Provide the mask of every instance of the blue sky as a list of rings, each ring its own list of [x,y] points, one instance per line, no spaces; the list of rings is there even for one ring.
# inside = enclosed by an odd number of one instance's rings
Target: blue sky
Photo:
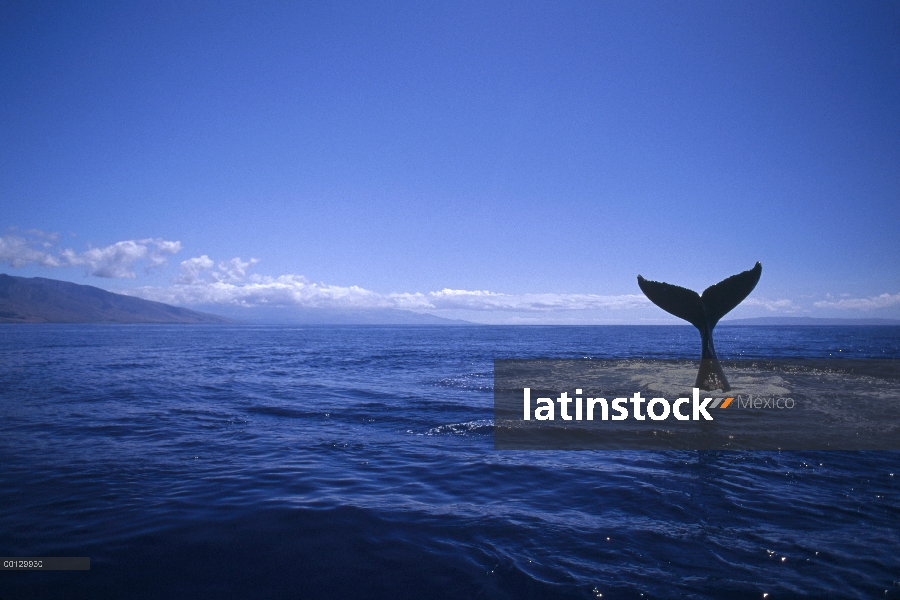
[[[699,289],[761,261],[765,268],[758,288],[733,316],[786,315],[900,317],[900,6],[896,3],[805,3],[495,2],[165,3],[27,3],[0,6],[0,270],[17,275],[54,277],[183,304],[276,302],[304,306],[392,306],[493,322],[646,322],[669,317],[642,301],[636,274]]]

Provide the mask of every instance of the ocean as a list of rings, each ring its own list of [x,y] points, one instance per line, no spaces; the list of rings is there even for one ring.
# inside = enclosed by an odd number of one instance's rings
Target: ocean
[[[0,554],[6,556],[89,556],[90,571],[0,572],[0,599],[315,598],[748,598],[900,598],[900,452],[774,451],[494,451],[492,360],[503,358],[696,358],[700,337],[692,326],[539,327],[3,325],[0,332]],[[715,334],[719,358],[900,358],[900,327],[724,327]]]

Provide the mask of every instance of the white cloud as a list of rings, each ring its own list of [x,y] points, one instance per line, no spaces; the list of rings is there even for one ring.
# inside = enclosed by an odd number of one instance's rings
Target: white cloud
[[[259,261],[236,258],[226,262],[219,262],[215,271],[213,260],[205,255],[182,261],[180,274],[172,287],[140,287],[132,292],[144,298],[175,304],[188,305],[291,306],[310,308],[392,308],[419,311],[466,310],[540,313],[564,311],[613,310],[646,307],[650,302],[641,295],[606,296],[585,294],[506,294],[493,292],[445,289],[437,292],[380,294],[357,286],[340,286],[312,282],[300,275],[287,275],[272,277],[247,274],[247,270]]]
[[[813,304],[817,308],[832,308],[854,310],[869,310],[895,307],[900,305],[900,292],[893,295],[886,293],[880,295],[867,298],[843,298],[837,301],[831,300],[818,301]]]
[[[771,312],[783,312],[790,313],[799,311],[802,308],[796,304],[790,299],[771,300],[764,298],[746,298],[741,305],[762,307]]]
[[[147,257],[151,262],[152,266],[161,266],[167,264],[167,257],[178,253],[182,248],[180,241],[171,241],[160,239],[154,239],[152,240],[142,240],[152,244],[155,248],[151,247]]]
[[[40,240],[33,239],[38,236],[31,235],[27,238],[13,234],[4,236],[0,236],[0,262],[5,263],[14,268],[21,268],[32,264],[36,264],[46,267],[56,267],[61,266],[58,258],[45,250],[35,248],[36,244],[44,248]]]
[[[181,273],[175,283],[186,285],[191,285],[203,283],[202,274],[213,267],[215,263],[206,255],[185,260],[180,263]]]
[[[235,283],[224,280],[229,276],[227,272],[210,273],[211,279],[203,279],[199,274],[192,278],[194,265],[209,268],[203,258],[190,260],[199,262],[186,265],[182,262],[182,273],[175,285],[168,287],[142,287],[131,292],[144,298],[170,303],[191,305],[210,304],[253,306],[267,305],[280,306],[363,308],[389,307],[395,304],[386,297],[356,286],[344,287],[311,282],[301,275],[286,275],[275,278],[270,277],[254,276],[247,282]]]
[[[219,261],[217,270],[212,270],[216,263],[206,255],[189,259],[181,262],[181,272],[175,281],[178,285],[208,285],[215,282],[236,284],[243,282],[247,279],[247,270],[260,261],[254,258],[244,261],[237,257],[227,261]]]
[[[626,309],[645,307],[649,305],[649,301],[642,295],[630,295],[608,296],[589,294],[564,294],[554,293],[532,294],[506,294],[487,291],[474,291],[446,289],[421,296],[428,308],[441,309],[455,309],[489,311],[516,311],[541,312],[575,310]]]
[[[60,249],[53,245],[59,235],[38,230],[29,230],[23,235],[9,234],[0,238],[0,261],[18,269],[33,264],[45,267],[83,267],[87,273],[98,277],[115,278],[135,278],[133,267],[137,261],[146,261],[146,268],[162,267],[167,263],[167,258],[181,250],[181,242],[158,239],[125,240],[102,248],[90,248],[80,254],[71,249]]]
[[[238,256],[228,261],[219,261],[218,266],[219,272],[212,275],[217,281],[234,282],[242,282],[246,277],[246,273],[247,269],[255,265],[259,259],[252,258],[248,261],[242,261]]]
[[[135,274],[133,270],[134,265],[138,260],[146,259],[149,263],[148,268],[163,266],[167,263],[167,256],[177,253],[181,248],[180,242],[175,242],[159,239],[149,239],[123,241],[101,248],[91,248],[80,255],[69,249],[64,250],[61,254],[67,266],[83,266],[88,273],[97,277],[114,278],[134,278]]]

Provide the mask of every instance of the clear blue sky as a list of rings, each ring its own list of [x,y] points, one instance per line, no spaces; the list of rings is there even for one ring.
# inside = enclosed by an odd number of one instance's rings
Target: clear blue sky
[[[154,287],[156,297],[186,300],[190,295],[165,296],[188,258],[259,260],[245,272],[272,278],[292,273],[341,290],[355,285],[377,296],[484,289],[511,297],[533,294],[622,296],[638,293],[636,274],[699,289],[762,261],[764,274],[754,296],[771,304],[742,307],[739,315],[900,316],[900,3],[459,2],[176,3],[7,3],[0,6],[0,229],[7,240],[2,272],[66,279],[117,290]],[[86,258],[45,266],[16,257],[27,249],[56,255],[151,238],[181,243],[147,272],[148,258],[133,259],[130,271],[98,268]],[[250,280],[215,267],[205,270],[205,282],[243,286]],[[60,235],[54,239],[24,233],[31,228]]]

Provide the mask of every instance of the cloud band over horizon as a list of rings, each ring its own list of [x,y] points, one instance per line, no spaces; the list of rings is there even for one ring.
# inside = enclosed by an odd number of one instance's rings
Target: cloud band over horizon
[[[378,293],[359,286],[342,286],[313,282],[303,275],[289,274],[274,277],[249,273],[259,259],[215,261],[205,254],[181,261],[178,274],[169,286],[139,286],[120,292],[170,304],[193,306],[254,306],[348,309],[399,309],[419,312],[526,313],[550,315],[554,313],[627,312],[651,307],[649,300],[641,294],[608,295],[563,293],[532,293],[510,294],[485,290],[445,289],[427,292]],[[81,268],[87,276],[111,279],[133,279],[137,277],[135,269],[142,264],[145,272],[165,268],[169,258],[182,250],[181,242],[155,238],[120,241],[104,247],[89,247],[83,252],[59,247],[57,234],[29,230],[20,234],[15,232],[0,237],[0,262],[17,269],[35,265],[44,268]],[[811,304],[814,309],[867,311],[900,307],[900,294],[884,294],[867,298],[828,298]],[[810,310],[789,299],[772,300],[761,297],[752,297],[743,302],[745,306],[764,309],[767,313],[792,314],[808,314]]]

